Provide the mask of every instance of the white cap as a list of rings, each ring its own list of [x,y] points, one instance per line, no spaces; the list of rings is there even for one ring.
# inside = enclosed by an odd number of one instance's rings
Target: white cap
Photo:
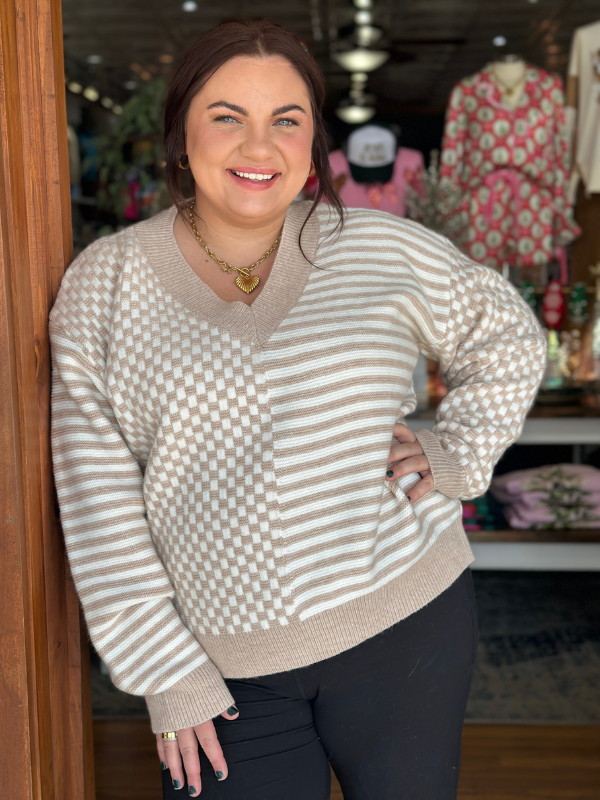
[[[347,149],[347,156],[349,164],[366,168],[375,168],[393,164],[396,158],[397,144],[396,138],[390,130],[376,125],[366,125],[352,132],[348,138]]]

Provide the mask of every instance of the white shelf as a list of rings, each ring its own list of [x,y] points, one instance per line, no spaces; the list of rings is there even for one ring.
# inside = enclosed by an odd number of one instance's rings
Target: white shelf
[[[521,437],[516,444],[560,444],[575,445],[600,444],[600,418],[563,417],[565,418],[530,418],[526,419]],[[405,422],[411,430],[416,431],[422,429],[432,430],[434,425],[434,419],[419,419],[407,418]]]
[[[600,571],[600,542],[522,542],[508,541],[476,542],[470,544],[475,557],[472,568],[480,570],[555,571]],[[600,418],[559,417],[555,418],[527,418],[521,436],[515,444],[529,445],[534,444],[563,444],[573,446],[600,444]],[[407,418],[405,423],[414,431],[421,429],[433,430],[434,419]]]
[[[536,542],[472,542],[471,546],[475,559],[470,568],[479,570],[554,571],[600,571],[600,543],[558,543]]]

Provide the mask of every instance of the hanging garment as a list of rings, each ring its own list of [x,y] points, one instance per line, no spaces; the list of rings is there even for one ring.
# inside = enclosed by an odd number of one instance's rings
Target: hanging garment
[[[396,156],[392,179],[386,183],[357,183],[352,177],[347,159],[344,153],[340,149],[329,154],[329,159],[336,190],[347,208],[364,208],[385,211],[400,217],[405,217],[405,205],[404,201],[407,185],[406,172],[417,173],[424,169],[424,162],[423,155],[418,151],[408,148],[400,147]]]
[[[600,21],[576,30],[572,43],[567,82],[567,112],[570,116],[574,168],[570,186],[571,197],[575,202],[575,219],[584,232],[574,244],[571,256],[571,280],[592,284],[593,280],[588,267],[600,261],[600,227],[597,222],[600,217]]]
[[[564,97],[561,78],[527,64],[524,90],[514,110],[505,105],[489,64],[479,72],[460,81],[452,91],[447,112],[442,154],[441,176],[452,179],[463,191],[465,208],[470,220],[469,236],[463,247],[474,260],[499,269],[505,262],[512,266],[531,266],[548,263],[555,257],[556,248],[569,243],[581,232],[572,217],[572,208],[566,197],[566,184],[568,176],[568,144],[564,121]]]
[[[568,85],[567,104],[576,109],[576,134],[574,146],[574,190],[577,179],[581,176],[587,193],[600,193],[600,21],[593,24],[585,26],[576,30],[573,38],[568,73]]]

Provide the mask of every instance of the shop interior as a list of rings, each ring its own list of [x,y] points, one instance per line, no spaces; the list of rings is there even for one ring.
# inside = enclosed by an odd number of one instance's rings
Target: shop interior
[[[471,258],[501,272],[532,307],[547,335],[548,359],[542,386],[519,439],[498,462],[489,492],[463,506],[463,520],[473,548],[481,641],[467,710],[460,798],[600,797],[600,761],[590,754],[600,741],[600,238],[600,0],[288,0],[284,3],[198,0],[62,0],[74,253],[96,240],[172,205],[165,185],[162,134],[162,99],[182,53],[201,33],[228,18],[263,17],[285,26],[302,40],[320,65],[327,89],[325,112],[330,140],[330,161],[337,191],[347,206],[374,208],[414,220],[448,237]],[[95,732],[97,798],[160,797],[160,778],[143,699],[121,693],[112,684],[107,670],[92,649],[92,700]],[[436,364],[421,357],[413,380],[419,406],[408,423],[415,429],[434,426],[435,410],[447,391]],[[143,795],[119,787],[113,752],[125,747],[129,786],[145,786]],[[316,182],[309,178],[302,196],[313,197]],[[132,781],[130,769],[134,760],[143,774]]]

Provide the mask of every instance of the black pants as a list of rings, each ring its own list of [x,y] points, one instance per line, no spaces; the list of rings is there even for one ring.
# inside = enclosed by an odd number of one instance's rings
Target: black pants
[[[467,569],[456,582],[427,606],[379,634],[338,655],[303,668],[251,679],[226,680],[241,714],[235,722],[218,717],[214,721],[229,769],[228,779],[218,783],[204,752],[200,750],[202,787],[200,797],[209,800],[328,800],[330,793],[330,762],[340,782],[345,800],[455,800],[460,764],[462,726],[476,648],[478,632],[472,574]],[[169,770],[162,772],[164,799],[188,797],[187,784],[180,790],[173,789]]]

